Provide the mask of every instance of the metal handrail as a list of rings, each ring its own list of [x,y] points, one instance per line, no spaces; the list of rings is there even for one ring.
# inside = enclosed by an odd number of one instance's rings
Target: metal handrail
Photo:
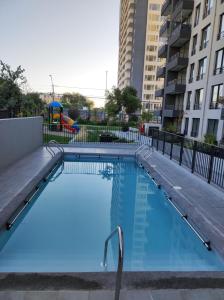
[[[64,149],[57,141],[53,140],[52,140],[48,142],[48,146],[51,144],[53,144],[58,148],[60,152],[64,155]]]
[[[55,153],[51,147],[50,148],[48,144],[45,145],[47,151],[49,152],[52,157],[54,157]]]
[[[118,255],[118,264],[116,277],[116,281],[115,298],[113,299],[118,300],[119,300],[121,285],[122,275],[123,267],[124,249],[123,231],[121,227],[122,226],[117,226],[116,228],[109,236],[106,240],[105,243],[104,252],[104,256],[103,265],[105,269],[107,266],[107,252],[109,240],[117,233],[118,233],[119,242]]]

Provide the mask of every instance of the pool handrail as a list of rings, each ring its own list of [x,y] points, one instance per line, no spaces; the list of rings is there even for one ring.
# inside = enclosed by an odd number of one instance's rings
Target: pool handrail
[[[55,153],[51,147],[50,148],[48,144],[45,145],[47,151],[49,152],[52,157],[52,159],[55,155]]]
[[[58,142],[54,140],[50,140],[48,143],[48,147],[50,144],[53,144],[57,147],[55,148],[58,148],[60,152],[62,152],[63,155],[64,153],[64,149]]]
[[[119,300],[121,285],[122,276],[123,268],[124,250],[124,246],[123,231],[121,227],[122,226],[117,226],[115,230],[113,231],[112,232],[106,240],[105,242],[104,253],[103,265],[105,269],[107,266],[107,254],[108,244],[111,238],[117,233],[118,233],[119,244],[118,251],[118,264],[116,278],[115,299],[114,297],[115,300]]]

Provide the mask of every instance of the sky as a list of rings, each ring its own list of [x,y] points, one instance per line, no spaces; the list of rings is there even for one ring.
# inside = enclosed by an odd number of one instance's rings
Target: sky
[[[98,99],[93,98],[97,107],[103,106],[104,100],[99,98],[104,96],[106,84],[106,71],[108,71],[108,89],[117,84],[118,51],[119,17],[119,0],[0,0],[0,59],[14,68],[20,65],[26,70],[25,75],[28,81],[29,91],[47,92],[51,92],[51,84],[49,74],[53,75],[56,93],[73,92],[79,92],[87,96],[98,97]]]

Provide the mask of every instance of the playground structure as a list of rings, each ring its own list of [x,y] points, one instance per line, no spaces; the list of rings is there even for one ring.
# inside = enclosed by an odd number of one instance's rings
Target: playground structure
[[[73,120],[69,117],[63,114],[63,108],[62,104],[56,101],[54,101],[49,104],[48,111],[49,129],[52,131],[63,131],[63,128],[65,128],[70,131],[74,133],[78,133],[80,129],[77,122]]]

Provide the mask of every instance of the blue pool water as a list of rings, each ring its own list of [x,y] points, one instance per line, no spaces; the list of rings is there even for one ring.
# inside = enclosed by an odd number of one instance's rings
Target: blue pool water
[[[124,270],[129,271],[155,271],[162,270],[175,271],[224,270],[224,264],[220,257],[213,251],[209,252],[166,199],[162,190],[157,189],[150,177],[131,159],[108,159],[96,158],[76,159],[71,156],[55,172],[47,184],[41,190],[10,231],[1,231],[0,236],[0,272],[70,272],[103,271],[102,265],[104,242],[108,235],[118,224],[122,226],[124,233],[125,251]],[[108,270],[116,270],[118,242],[115,237],[109,246]]]

